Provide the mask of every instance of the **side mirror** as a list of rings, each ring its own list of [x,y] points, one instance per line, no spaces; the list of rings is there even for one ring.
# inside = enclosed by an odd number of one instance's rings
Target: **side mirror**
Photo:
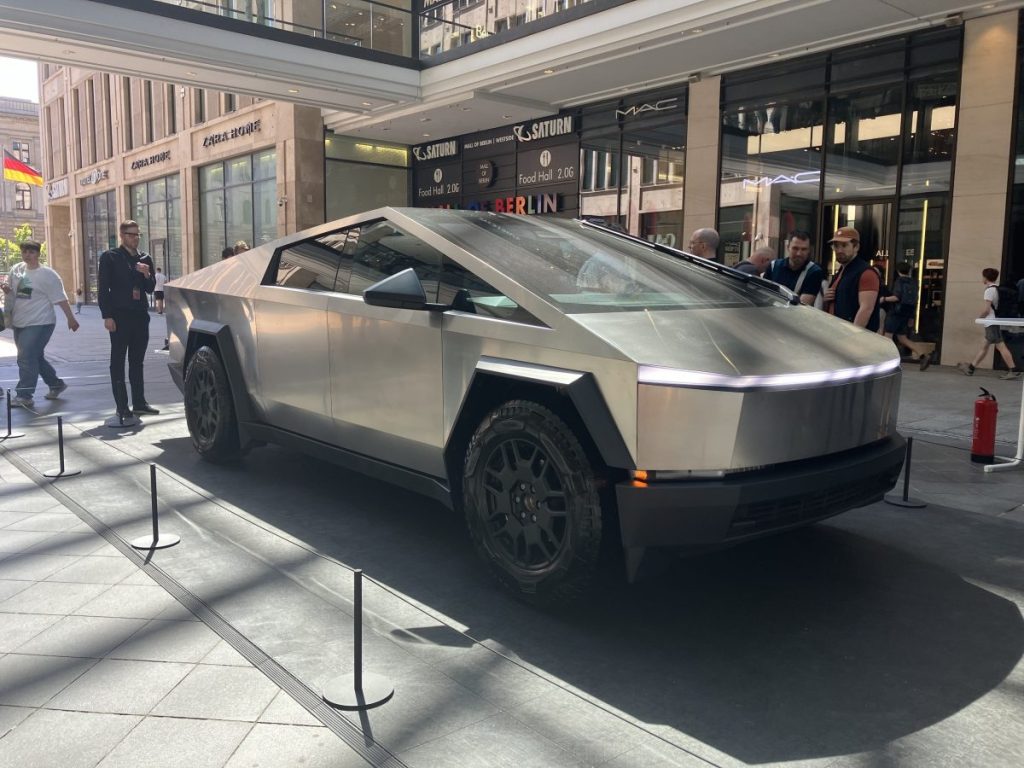
[[[364,301],[370,305],[402,309],[443,311],[449,309],[448,305],[435,304],[427,302],[423,286],[413,268],[407,268],[376,283],[365,289],[363,293]]]

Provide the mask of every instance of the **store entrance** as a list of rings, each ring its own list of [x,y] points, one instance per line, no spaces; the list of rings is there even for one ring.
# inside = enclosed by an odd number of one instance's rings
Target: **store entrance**
[[[890,260],[890,254],[894,245],[893,203],[889,201],[879,201],[867,202],[859,200],[854,202],[842,202],[826,204],[823,208],[824,218],[822,227],[823,239],[827,241],[838,228],[846,226],[853,227],[858,230],[860,237],[860,246],[859,255],[879,268],[887,285],[895,275]],[[831,251],[823,246],[822,262],[830,275],[834,274],[838,268]]]

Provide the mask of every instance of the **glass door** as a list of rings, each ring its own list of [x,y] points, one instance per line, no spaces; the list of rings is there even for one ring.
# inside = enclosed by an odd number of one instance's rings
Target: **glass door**
[[[888,285],[895,276],[894,266],[890,262],[890,255],[894,246],[893,205],[890,201],[867,202],[859,201],[829,203],[823,206],[824,218],[822,228],[822,263],[829,275],[834,275],[839,267],[826,243],[839,227],[849,226],[857,229],[860,235],[859,256],[878,268]]]

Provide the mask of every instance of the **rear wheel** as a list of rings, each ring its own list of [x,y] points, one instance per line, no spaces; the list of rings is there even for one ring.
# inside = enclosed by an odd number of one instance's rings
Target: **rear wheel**
[[[188,365],[184,382],[184,399],[187,424],[195,449],[203,458],[213,462],[224,462],[238,459],[241,454],[237,424],[230,387],[224,367],[216,351],[208,346],[202,346],[194,354]]]
[[[572,429],[552,411],[530,400],[510,401],[491,412],[479,425],[467,448],[463,484],[467,526],[478,552],[504,586],[530,602],[559,604],[577,599],[587,591],[599,571],[601,558],[602,512],[600,489],[605,481],[599,469],[595,469]]]

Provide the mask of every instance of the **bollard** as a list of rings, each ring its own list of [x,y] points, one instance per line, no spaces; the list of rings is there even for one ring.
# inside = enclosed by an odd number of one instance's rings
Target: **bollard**
[[[385,677],[371,673],[364,674],[362,668],[362,584],[363,570],[357,568],[354,572],[354,592],[353,611],[354,635],[353,639],[354,653],[354,673],[340,676],[328,682],[323,691],[323,698],[326,703],[336,708],[344,710],[365,710],[379,706],[390,700],[394,693],[394,687]]]
[[[922,508],[928,506],[925,502],[915,499],[909,498],[909,488],[912,454],[913,437],[909,437],[907,440],[904,470],[904,479],[902,497],[892,494],[885,495],[884,501],[889,504],[907,508]]]
[[[150,464],[150,479],[152,522],[152,537],[145,536],[134,539],[131,543],[132,548],[147,550],[152,550],[174,546],[180,542],[180,536],[173,534],[165,534],[161,537],[159,530],[156,479],[156,464]]]
[[[6,392],[6,407],[7,429],[6,435],[0,436],[0,441],[17,438],[24,437],[24,433],[17,432],[19,433],[12,432],[12,416],[11,391],[9,388]]]
[[[56,478],[73,476],[81,474],[81,470],[76,469],[70,470],[66,469],[65,464],[64,450],[63,429],[62,417],[57,416],[58,434],[59,469],[55,470],[48,470],[43,473],[45,477]]]

